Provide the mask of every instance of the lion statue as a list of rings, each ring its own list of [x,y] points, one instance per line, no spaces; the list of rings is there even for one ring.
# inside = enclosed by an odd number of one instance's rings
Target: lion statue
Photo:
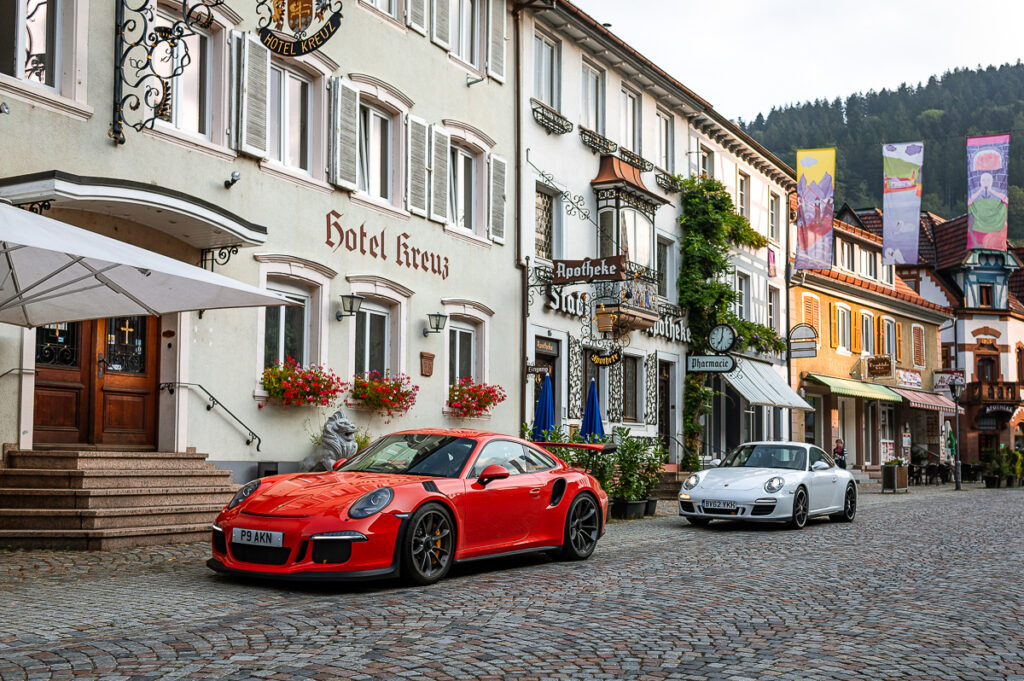
[[[321,441],[313,453],[302,461],[300,469],[307,472],[324,471],[332,470],[334,462],[339,459],[352,457],[356,452],[358,448],[354,435],[357,428],[346,416],[342,410],[338,410],[329,417],[324,426]]]

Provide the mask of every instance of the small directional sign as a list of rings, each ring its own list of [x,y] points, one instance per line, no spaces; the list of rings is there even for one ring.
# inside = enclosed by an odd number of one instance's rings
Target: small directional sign
[[[817,355],[818,334],[815,328],[808,324],[803,323],[797,325],[791,330],[788,340],[790,358],[813,357]]]
[[[736,365],[735,359],[729,355],[714,355],[710,356],[689,356],[687,359],[687,371],[698,373],[726,373],[735,369]]]
[[[807,349],[791,349],[789,353],[789,358],[802,358],[817,357],[817,350],[814,348],[809,348]]]

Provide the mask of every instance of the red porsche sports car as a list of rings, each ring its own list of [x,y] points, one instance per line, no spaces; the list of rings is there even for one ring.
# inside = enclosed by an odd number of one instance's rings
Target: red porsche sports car
[[[589,558],[605,528],[609,499],[596,480],[584,470],[571,468],[545,449],[515,437],[472,430],[422,429],[385,435],[348,460],[339,461],[332,472],[283,474],[255,480],[242,487],[216,520],[212,533],[212,557],[206,564],[215,571],[277,578],[347,580],[399,576],[413,584],[429,584],[444,578],[454,562],[544,550],[569,561]],[[597,449],[604,445],[574,445]]]

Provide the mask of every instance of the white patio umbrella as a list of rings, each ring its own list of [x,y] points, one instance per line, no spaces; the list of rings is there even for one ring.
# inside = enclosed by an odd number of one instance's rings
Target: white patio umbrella
[[[0,202],[0,321],[26,327],[104,317],[165,314],[183,311],[290,304],[283,297],[186,263]]]

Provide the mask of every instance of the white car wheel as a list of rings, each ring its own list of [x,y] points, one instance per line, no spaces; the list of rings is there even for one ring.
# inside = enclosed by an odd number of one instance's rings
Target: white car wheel
[[[790,527],[794,529],[801,529],[806,525],[808,517],[808,499],[806,490],[802,487],[797,489],[794,495],[792,516],[789,522]]]

